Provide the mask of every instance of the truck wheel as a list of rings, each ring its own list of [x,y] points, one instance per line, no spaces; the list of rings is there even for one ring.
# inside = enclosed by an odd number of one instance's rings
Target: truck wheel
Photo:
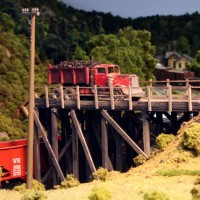
[[[75,94],[76,94],[74,89],[65,89],[64,92],[64,99],[67,100],[75,100],[76,98]]]
[[[121,101],[119,100],[124,100],[124,96],[122,90],[118,88],[114,88],[113,92],[114,94],[114,100]]]
[[[57,89],[53,89],[52,93],[52,97],[55,98],[56,98],[60,97],[60,91]]]

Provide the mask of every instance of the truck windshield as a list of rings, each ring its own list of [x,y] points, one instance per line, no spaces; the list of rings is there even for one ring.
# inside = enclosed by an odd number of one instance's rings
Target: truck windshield
[[[115,73],[119,73],[119,67],[118,66],[114,66],[115,71],[114,69]]]
[[[109,67],[108,69],[108,73],[114,73],[114,68],[113,67]]]

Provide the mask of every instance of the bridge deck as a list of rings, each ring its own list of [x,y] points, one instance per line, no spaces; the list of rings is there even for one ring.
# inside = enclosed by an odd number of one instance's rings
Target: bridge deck
[[[84,100],[84,95],[79,92],[83,87],[77,86],[73,88],[75,92],[74,94],[70,94],[73,99],[65,99],[64,95],[64,91],[68,88],[72,89],[72,87],[67,87],[59,86],[58,89],[60,92],[59,97],[53,98],[52,92],[53,88],[45,86],[44,88],[40,89],[40,93],[36,92],[37,96],[35,99],[35,106],[39,108],[59,108],[68,109],[91,110],[97,109],[116,110],[127,110],[148,111],[152,111],[185,112],[200,112],[200,99],[199,86],[197,87],[189,85],[181,86],[173,86],[168,84],[166,85],[162,85],[156,86],[148,85],[143,89],[145,92],[143,97],[136,100],[132,97],[130,93],[123,99],[117,98],[122,95],[113,93],[113,87],[108,88],[109,90],[107,95],[104,98],[102,94],[97,91],[103,88],[91,87],[90,88],[93,93],[87,100]],[[39,98],[37,97],[42,95],[43,97]],[[128,89],[131,91],[131,88]]]

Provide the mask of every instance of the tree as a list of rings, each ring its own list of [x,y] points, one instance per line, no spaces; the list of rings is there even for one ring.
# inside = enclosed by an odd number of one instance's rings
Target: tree
[[[106,34],[95,35],[90,38],[90,40],[85,43],[85,51],[89,53],[87,54],[95,60],[106,63],[114,63],[120,65],[122,73],[134,73],[140,76],[141,80],[153,78],[153,70],[156,64],[156,59],[154,59],[155,47],[151,45],[150,38],[152,37],[148,31],[137,31],[130,27],[126,27],[128,28],[120,29],[116,35],[110,34],[106,35]]]
[[[192,62],[187,65],[187,69],[193,71],[197,77],[200,77],[200,50],[199,50],[192,61]]]
[[[188,39],[184,36],[180,36],[177,41],[177,51],[181,53],[185,53],[190,55],[191,53],[190,47]]]

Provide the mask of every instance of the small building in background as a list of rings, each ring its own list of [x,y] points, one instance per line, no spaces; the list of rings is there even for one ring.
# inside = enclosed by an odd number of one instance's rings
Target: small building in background
[[[185,54],[182,55],[174,51],[175,52],[168,52],[167,51],[166,56],[165,60],[166,58],[167,68],[169,69],[173,69],[178,71],[182,71],[187,69],[187,64],[191,62],[192,60],[192,59],[189,55]]]

